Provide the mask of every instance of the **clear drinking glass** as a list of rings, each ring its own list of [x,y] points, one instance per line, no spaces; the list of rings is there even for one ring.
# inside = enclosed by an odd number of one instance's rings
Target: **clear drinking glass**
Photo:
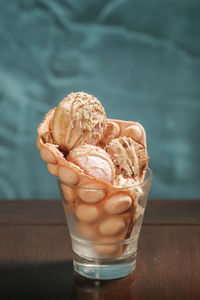
[[[143,182],[130,187],[123,188],[103,189],[95,189],[85,188],[64,183],[58,178],[59,187],[61,192],[64,209],[72,242],[73,256],[73,263],[75,271],[88,278],[101,280],[121,278],[129,274],[134,271],[136,266],[137,246],[144,213],[151,185],[152,177],[152,171],[148,168]],[[105,195],[104,200],[92,203],[86,203],[82,200],[82,195],[90,197],[98,198],[99,193]],[[118,194],[118,202],[114,204],[115,209],[113,210],[112,205],[115,200],[111,199],[107,205],[106,204],[111,197]],[[127,210],[127,198],[132,194],[132,200]]]

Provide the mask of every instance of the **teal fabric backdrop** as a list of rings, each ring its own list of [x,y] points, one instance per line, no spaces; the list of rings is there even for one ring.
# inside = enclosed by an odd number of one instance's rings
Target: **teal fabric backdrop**
[[[48,173],[45,163],[41,159],[35,145],[38,126],[47,111],[58,104],[63,97],[72,91],[83,90],[98,97],[106,109],[108,117],[139,121],[146,129],[151,168],[153,169],[154,175],[151,198],[199,198],[200,164],[200,144],[199,140],[200,102],[200,0],[153,0],[149,1],[95,0],[82,1],[78,0],[61,1],[43,0],[24,0],[6,1],[0,0],[0,198],[10,199],[25,198],[55,198],[59,197],[56,179]]]

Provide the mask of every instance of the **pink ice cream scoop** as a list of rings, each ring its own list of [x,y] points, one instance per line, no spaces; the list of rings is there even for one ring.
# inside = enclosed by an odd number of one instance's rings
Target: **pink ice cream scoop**
[[[86,174],[91,176],[92,177],[112,183],[114,182],[115,175],[115,171],[113,163],[111,159],[108,154],[105,150],[97,146],[86,144],[80,146],[75,148],[71,151],[67,157],[67,160],[75,164],[81,168]]]

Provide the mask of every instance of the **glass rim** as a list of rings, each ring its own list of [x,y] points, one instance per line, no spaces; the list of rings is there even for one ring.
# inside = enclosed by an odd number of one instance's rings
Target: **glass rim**
[[[119,187],[109,188],[91,188],[77,185],[73,185],[65,182],[63,181],[58,177],[57,178],[57,182],[58,180],[59,184],[62,184],[75,189],[80,189],[94,191],[102,191],[100,190],[107,191],[118,191],[129,190],[137,188],[142,187],[148,183],[151,182],[153,175],[153,174],[152,170],[148,167],[146,170],[145,179],[140,183],[134,184],[131,186],[123,187],[117,188]]]

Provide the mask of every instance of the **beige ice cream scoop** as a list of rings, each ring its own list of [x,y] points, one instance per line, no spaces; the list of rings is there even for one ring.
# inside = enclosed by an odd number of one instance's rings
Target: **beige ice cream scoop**
[[[116,169],[116,175],[122,175],[125,177],[141,177],[143,173],[147,166],[148,160],[149,160],[147,152],[143,145],[140,144],[133,140],[132,138],[124,136],[125,137],[120,137],[112,140],[106,147],[106,151],[110,156],[114,165],[115,165]]]
[[[72,150],[71,151],[67,157],[67,160],[73,163],[81,168],[86,174],[91,176],[92,177],[112,183],[114,182],[115,175],[115,171],[113,163],[110,157],[107,152],[103,149],[97,146],[86,144],[78,146]]]
[[[70,94],[62,100],[55,110],[52,121],[52,133],[55,144],[59,145],[60,148],[65,151],[70,151],[72,148],[84,143],[93,144],[97,144],[101,139],[104,133],[106,121],[106,115],[103,107],[97,98],[92,95],[88,94],[84,92],[77,92]]]

